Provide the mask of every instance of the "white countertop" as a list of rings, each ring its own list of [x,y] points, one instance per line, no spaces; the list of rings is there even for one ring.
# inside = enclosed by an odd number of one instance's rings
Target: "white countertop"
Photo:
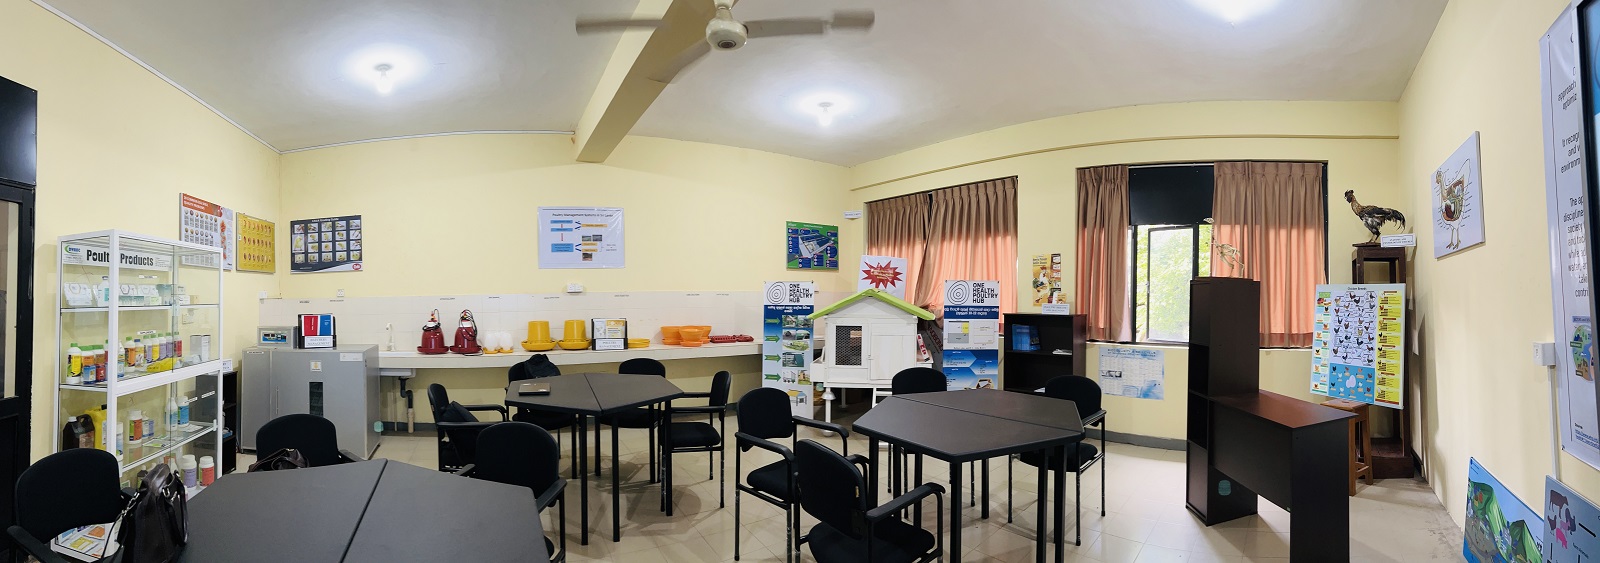
[[[699,347],[688,347],[653,344],[649,347],[610,351],[580,350],[573,351],[557,349],[546,352],[517,351],[512,353],[474,356],[455,354],[425,355],[412,351],[379,351],[379,366],[383,368],[432,369],[509,367],[524,360],[537,353],[546,354],[554,365],[616,363],[635,358],[651,358],[664,361],[668,360],[756,355],[761,354],[761,341],[740,343],[706,344]]]

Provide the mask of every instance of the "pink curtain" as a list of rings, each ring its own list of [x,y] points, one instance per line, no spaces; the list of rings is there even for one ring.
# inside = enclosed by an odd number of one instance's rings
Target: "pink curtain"
[[[1014,312],[1016,300],[1016,234],[1017,230],[1016,193],[1016,178],[1012,177],[936,190],[929,194],[928,245],[917,279],[915,303],[931,311],[941,311],[943,304],[945,280],[997,280],[1000,285],[1000,312]]]
[[[1320,163],[1292,162],[1219,162],[1215,164],[1214,223],[1211,272],[1216,276],[1243,277],[1261,281],[1261,347],[1309,347],[1312,341],[1312,306],[1316,285],[1326,282],[1323,179],[1324,165]],[[1229,261],[1237,261],[1238,267],[1230,266]]]
[[[915,303],[915,293],[928,243],[927,229],[930,210],[929,196],[925,192],[866,203],[867,234],[866,255],[901,257],[907,260],[905,283],[908,298]]]
[[[1098,340],[1131,341],[1131,326],[1129,320],[1129,224],[1128,168],[1125,164],[1077,169],[1078,223],[1075,309],[1086,317],[1086,338]]]

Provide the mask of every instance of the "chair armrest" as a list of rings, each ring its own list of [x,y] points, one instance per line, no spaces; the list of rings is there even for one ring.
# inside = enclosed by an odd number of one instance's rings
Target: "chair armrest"
[[[468,464],[463,466],[456,470],[453,474],[459,476],[470,477],[470,473],[472,473],[475,469],[475,464]]]
[[[1098,424],[1103,420],[1107,413],[1104,409],[1098,411],[1082,418],[1082,424],[1087,425],[1094,425]]]
[[[841,425],[817,420],[797,415],[793,415],[792,420],[795,424],[838,433],[842,437],[847,437],[851,434],[846,428]]]
[[[872,461],[868,457],[858,454],[853,454],[846,457],[847,461],[856,465],[860,465],[865,468],[867,468],[867,471],[871,471],[873,466]]]
[[[364,457],[355,454],[347,450],[340,449],[339,452],[341,458],[346,462],[354,462],[367,461]]]
[[[865,518],[868,522],[876,523],[907,508],[912,504],[931,495],[943,496],[945,489],[940,485],[931,482],[922,485],[880,506],[866,512]]]
[[[42,563],[67,563],[67,560],[51,550],[48,546],[40,542],[20,526],[13,525],[7,528],[8,533],[23,550],[37,559]]]
[[[504,405],[484,404],[474,404],[470,405],[461,405],[470,412],[495,411],[500,414],[502,421],[507,420],[508,410]]]
[[[708,399],[712,396],[710,392],[685,392],[685,393],[673,400],[680,399],[688,399],[697,398]]]
[[[483,422],[435,422],[436,428],[441,430],[462,429],[483,429],[493,425],[498,424],[498,422]]]
[[[539,494],[536,500],[536,508],[541,511],[546,508],[558,498],[562,496],[567,483],[566,479],[558,477],[547,490]]]
[[[772,452],[781,456],[785,462],[793,462],[793,456],[792,451],[788,448],[766,439],[761,438],[742,432],[735,432],[736,444],[743,450],[747,450],[751,447],[757,447]]]
[[[688,413],[709,414],[715,414],[727,411],[727,406],[702,406],[686,407],[668,406],[668,414]]]

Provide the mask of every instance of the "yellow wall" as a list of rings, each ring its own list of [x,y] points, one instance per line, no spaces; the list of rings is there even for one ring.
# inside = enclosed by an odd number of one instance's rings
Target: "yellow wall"
[[[759,290],[763,281],[813,279],[822,291],[853,289],[852,279],[835,272],[804,274],[785,270],[785,220],[840,224],[846,168],[759,151],[647,137],[628,137],[604,164],[575,163],[569,137],[550,135],[462,135],[378,142],[283,155],[283,216],[296,219],[349,214],[364,215],[364,272],[280,275],[283,297],[333,297],[340,288],[350,297],[367,296],[562,292],[567,282],[580,282],[591,292],[650,290]],[[626,269],[540,270],[535,255],[538,206],[615,206],[625,208]],[[461,402],[501,402],[505,370],[422,370],[411,386],[418,389],[441,382]],[[722,368],[736,374],[735,395],[758,384],[759,366],[750,358],[668,362],[669,376],[691,391],[709,386],[709,375]],[[616,366],[565,366],[565,372],[613,370]],[[417,397],[418,420],[431,420],[424,397]],[[279,263],[287,263],[288,237],[280,237]],[[429,311],[416,311],[419,325]]]
[[[39,458],[51,451],[52,401],[56,380],[55,303],[58,293],[56,274],[57,239],[60,235],[113,228],[171,238],[178,236],[178,194],[183,191],[270,220],[279,220],[278,155],[122,55],[27,0],[0,0],[0,74],[39,91],[39,166],[35,295],[34,405],[32,457]],[[228,351],[235,359],[257,322],[256,292],[277,289],[277,280],[271,275],[228,274],[225,281]]]
[[[1431,208],[1431,173],[1474,131],[1480,131],[1486,244],[1439,260],[1432,258],[1432,229],[1419,229],[1415,282],[1427,387],[1423,431],[1432,438],[1427,447],[1429,481],[1457,522],[1463,522],[1468,457],[1475,457],[1526,502],[1538,506],[1550,465],[1551,405],[1546,368],[1534,365],[1527,350],[1532,342],[1553,340],[1541,123],[1539,40],[1568,1],[1454,0],[1447,7],[1400,103],[1400,181],[1408,195],[1408,210]],[[1566,454],[1560,454],[1562,479],[1590,498],[1600,498],[1600,473]]]

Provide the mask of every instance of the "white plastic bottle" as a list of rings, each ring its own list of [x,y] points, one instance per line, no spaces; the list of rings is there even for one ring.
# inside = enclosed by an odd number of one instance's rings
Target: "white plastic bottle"
[[[83,352],[77,343],[71,343],[66,353],[65,383],[70,384],[78,384],[82,383],[82,374],[84,358]]]
[[[174,436],[178,433],[179,419],[179,409],[177,401],[174,397],[170,397],[167,406],[167,431],[169,436]]]
[[[147,415],[143,415],[141,419],[142,438],[146,443],[153,441],[155,437],[155,423],[153,419]]]
[[[127,424],[127,438],[126,442],[131,446],[140,445],[143,439],[143,416],[141,411],[137,409],[133,409],[129,412]]]
[[[178,404],[178,412],[179,426],[186,428],[190,423],[190,403],[191,401],[188,396],[184,396],[182,400]]]

